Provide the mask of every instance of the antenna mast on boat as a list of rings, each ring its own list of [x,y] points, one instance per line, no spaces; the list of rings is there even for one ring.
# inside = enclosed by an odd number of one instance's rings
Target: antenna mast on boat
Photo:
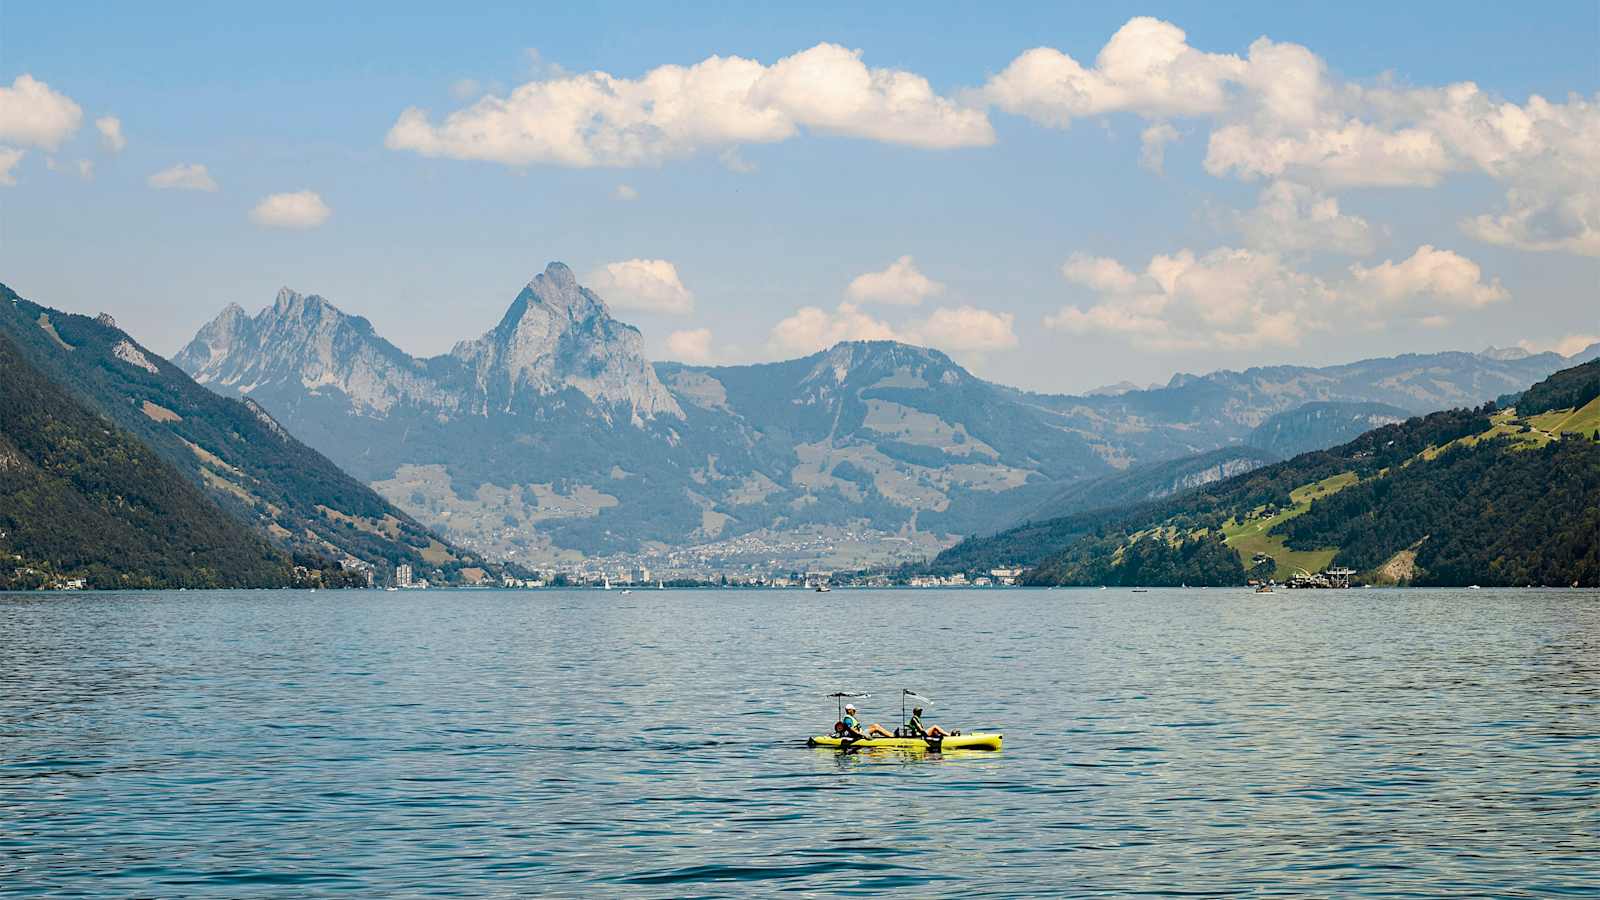
[[[845,699],[868,698],[870,694],[862,692],[851,692],[841,691],[826,695],[836,699],[836,706],[838,719],[842,721],[843,715],[842,711]]]

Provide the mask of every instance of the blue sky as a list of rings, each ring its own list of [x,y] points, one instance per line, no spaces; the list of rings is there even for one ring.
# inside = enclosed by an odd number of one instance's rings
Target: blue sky
[[[0,112],[0,147],[22,152],[0,190],[0,279],[39,302],[90,313],[106,310],[153,349],[171,354],[228,301],[257,310],[283,285],[322,294],[413,353],[437,353],[492,326],[521,285],[551,260],[567,261],[643,331],[652,356],[731,361],[778,358],[834,338],[887,334],[941,346],[988,378],[1041,390],[1076,390],[1118,380],[1163,381],[1174,372],[1512,344],[1567,347],[1600,331],[1600,191],[1593,173],[1600,34],[1594,3],[1465,8],[1458,4],[1208,4],[838,7],[607,5],[529,10],[518,4],[456,12],[411,3],[355,7],[286,3],[245,11],[165,3],[153,12],[120,4],[0,8],[0,83],[14,93]],[[483,114],[454,132],[445,117],[529,85],[556,88],[596,71],[621,79],[625,96],[655,67],[739,55],[770,74],[823,42],[856,51],[865,68],[925,81],[930,97],[904,121],[830,107],[853,62],[820,54],[737,116],[721,114],[693,91],[648,96],[681,105],[685,135],[620,159],[588,134],[585,160],[550,159],[546,105],[528,120]],[[1128,55],[1143,61],[1182,29],[1174,70],[1120,77],[1095,59],[1124,26]],[[216,190],[154,189],[146,179],[180,165],[202,166]],[[77,125],[52,131],[21,115],[60,96],[81,110]],[[1322,67],[1319,90],[1275,99],[1307,57]],[[514,120],[525,130],[483,150],[462,135]],[[409,107],[425,109],[425,130],[397,140],[391,133]],[[1038,70],[1007,69],[1036,46],[1060,51]],[[1157,172],[1141,137],[1156,128],[1165,155]],[[1306,55],[1251,53],[1259,37]],[[120,123],[121,150],[95,124],[108,115]],[[1089,72],[1062,91],[1065,57]],[[50,98],[18,90],[23,75],[48,87]],[[1442,92],[1460,81],[1479,86],[1472,99]],[[1134,29],[1135,15],[1165,23]]]

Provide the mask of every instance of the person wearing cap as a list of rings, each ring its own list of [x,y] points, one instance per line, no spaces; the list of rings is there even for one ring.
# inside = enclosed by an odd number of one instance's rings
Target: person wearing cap
[[[857,709],[852,703],[845,706],[843,719],[840,724],[840,730],[844,736],[857,740],[868,739],[872,737],[893,737],[893,734],[877,723],[869,724],[863,732],[856,716]]]
[[[906,726],[908,732],[913,736],[927,738],[943,738],[950,734],[937,725],[925,726],[920,718],[923,712],[923,707],[914,707]]]

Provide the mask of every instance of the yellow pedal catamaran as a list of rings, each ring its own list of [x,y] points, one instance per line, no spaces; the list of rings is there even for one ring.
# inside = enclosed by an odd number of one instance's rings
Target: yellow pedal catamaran
[[[902,689],[902,708],[901,725],[892,737],[852,738],[843,734],[843,703],[846,698],[867,698],[870,694],[851,692],[837,692],[827,695],[836,699],[838,722],[834,734],[812,736],[807,740],[807,746],[845,750],[868,749],[886,749],[913,752],[942,752],[948,750],[979,750],[998,751],[1002,749],[1002,734],[982,732],[963,734],[958,732],[938,737],[919,736],[909,733],[906,727],[905,701],[908,696],[926,702],[925,698],[908,689]]]

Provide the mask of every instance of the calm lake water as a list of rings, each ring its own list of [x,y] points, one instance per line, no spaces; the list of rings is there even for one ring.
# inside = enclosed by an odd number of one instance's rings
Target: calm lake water
[[[1000,897],[1047,893],[1532,896],[1594,893],[1600,870],[1600,591],[1280,591],[853,591],[831,592],[246,592],[0,597],[0,892],[135,896],[486,895],[712,896],[862,894],[898,889]],[[1003,729],[1002,753],[938,756],[806,750],[803,737],[832,726],[835,688],[870,691],[863,718],[894,725],[903,686],[935,698],[926,720],[949,727]]]

